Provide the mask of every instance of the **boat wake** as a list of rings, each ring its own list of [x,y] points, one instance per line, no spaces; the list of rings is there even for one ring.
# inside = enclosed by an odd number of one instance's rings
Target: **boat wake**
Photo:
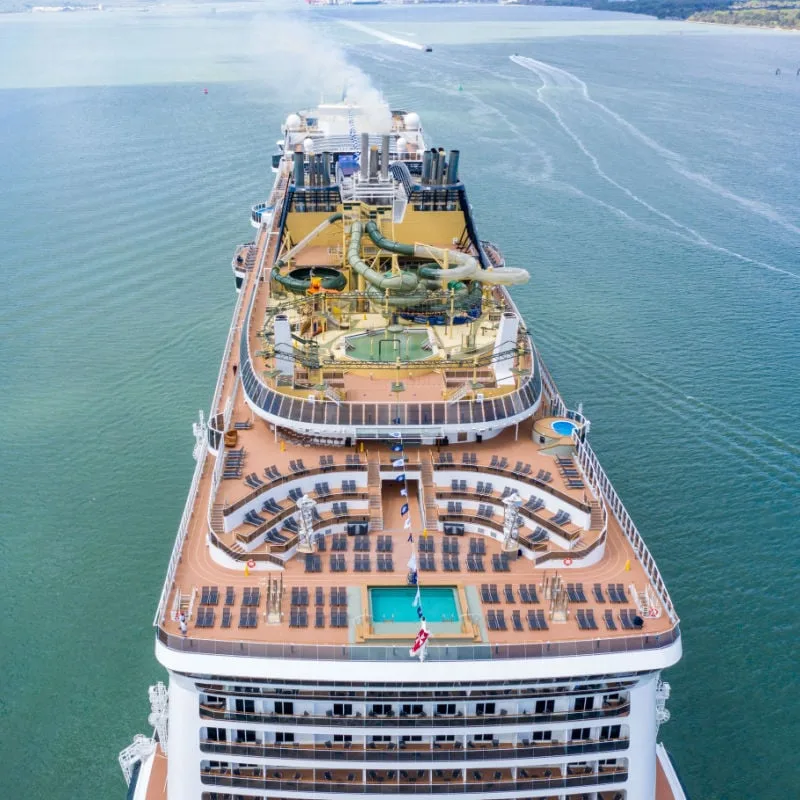
[[[390,43],[421,51],[425,51],[425,46],[378,30],[357,22],[351,21],[339,21],[342,25],[350,28],[370,35]]]
[[[712,242],[695,229],[676,219],[666,212],[656,207],[608,174],[602,167],[598,158],[574,130],[569,126],[556,106],[550,101],[549,96],[556,90],[576,93],[581,100],[599,109],[640,142],[669,162],[679,174],[706,189],[737,203],[751,212],[766,218],[793,233],[800,235],[800,228],[787,221],[774,209],[762,203],[741,197],[718,185],[706,177],[687,168],[683,157],[656,142],[619,114],[591,97],[586,83],[570,72],[534,59],[515,55],[510,57],[512,62],[536,74],[542,83],[536,91],[536,99],[550,111],[558,124],[590,162],[599,177],[625,195],[632,201],[668,223],[675,234],[691,243],[734,258],[742,262],[800,280],[800,274],[748,256]]]

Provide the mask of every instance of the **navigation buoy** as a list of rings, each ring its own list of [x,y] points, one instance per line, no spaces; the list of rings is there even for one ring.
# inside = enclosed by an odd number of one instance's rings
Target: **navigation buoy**
[[[203,90],[204,95],[206,95],[208,94],[208,90],[209,89],[205,88]]]
[[[459,84],[458,89],[459,92],[461,92],[463,91],[463,87],[462,84]]]

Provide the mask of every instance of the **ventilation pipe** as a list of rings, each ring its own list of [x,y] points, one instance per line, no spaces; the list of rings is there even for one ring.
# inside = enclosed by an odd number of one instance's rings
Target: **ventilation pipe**
[[[426,150],[423,155],[422,178],[421,184],[426,185],[430,183],[432,172],[432,165],[433,165],[431,152]]]
[[[329,152],[324,152],[322,155],[322,182],[323,186],[330,186],[331,166],[331,158]]]
[[[369,174],[369,133],[361,133],[360,172],[361,181],[367,181]]]
[[[441,147],[438,152],[436,183],[441,185],[444,181],[444,179],[446,164],[445,151]]]
[[[449,154],[449,160],[447,170],[446,184],[451,185],[456,184],[458,180],[459,150],[451,150]]]
[[[434,184],[437,182],[438,164],[439,155],[438,151],[434,148],[430,149],[431,161],[431,168],[430,183]]]
[[[304,179],[304,157],[303,153],[298,151],[293,154],[294,182],[296,187],[303,187],[305,182]]]
[[[388,180],[389,171],[390,149],[390,137],[387,135],[383,135],[382,140],[381,155],[380,172],[382,181]]]
[[[378,170],[378,157],[379,151],[377,146],[371,146],[369,152],[369,178],[371,182],[377,178]]]

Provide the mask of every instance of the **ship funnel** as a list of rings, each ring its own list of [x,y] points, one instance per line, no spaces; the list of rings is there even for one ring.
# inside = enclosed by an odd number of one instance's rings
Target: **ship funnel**
[[[367,180],[369,176],[369,133],[361,133],[361,140],[360,163],[360,176],[363,181]]]
[[[438,152],[437,170],[436,179],[436,183],[440,184],[444,182],[444,179],[446,164],[445,152],[443,148],[440,148]]]
[[[431,168],[430,183],[435,184],[437,181],[439,153],[435,148],[432,148],[430,152],[431,156]]]
[[[330,186],[331,164],[330,153],[325,151],[322,155],[322,186]]]
[[[432,156],[431,152],[426,150],[423,155],[422,178],[422,184],[426,185],[430,183],[432,172]]]
[[[382,180],[388,180],[390,153],[390,137],[387,135],[383,135],[382,140],[380,172]]]
[[[449,161],[447,171],[446,184],[451,185],[457,183],[458,179],[458,172],[459,158],[460,154],[459,150],[451,150],[449,154]]]
[[[304,156],[302,152],[296,152],[293,154],[294,182],[296,187],[304,187]]]
[[[371,146],[369,153],[369,179],[373,180],[377,177],[378,169],[378,146]]]

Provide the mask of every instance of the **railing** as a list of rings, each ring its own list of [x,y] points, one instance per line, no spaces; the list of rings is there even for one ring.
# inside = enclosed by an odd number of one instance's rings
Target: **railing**
[[[337,472],[366,472],[368,468],[367,462],[357,464],[335,464],[310,468],[283,475],[266,483],[239,500],[225,507],[223,514],[227,516],[264,494],[277,487],[305,477],[311,477],[331,474]],[[330,494],[342,494],[339,490]],[[366,487],[358,487],[362,490]]]
[[[493,467],[488,464],[467,464],[456,462],[451,463],[438,461],[433,461],[434,471],[473,472],[479,474],[482,478],[488,475],[496,475],[505,479],[513,479],[535,487],[541,491],[551,495],[586,513],[591,513],[591,506],[548,484],[531,475],[527,475],[510,470]],[[437,491],[446,492],[448,487],[441,485],[436,485]],[[478,497],[474,493],[473,498]]]
[[[344,749],[340,746],[326,747],[281,747],[248,743],[234,743],[205,740],[200,743],[200,752],[274,759],[325,761],[372,762],[437,762],[496,761],[511,759],[525,759],[571,755],[581,755],[620,751],[629,748],[629,739],[615,739],[589,742],[561,743],[542,742],[530,746],[449,748],[445,746],[426,750],[391,749],[387,750],[380,746],[373,748],[354,748]]]
[[[399,426],[418,427],[429,435],[441,433],[446,428],[487,425],[493,427],[501,424],[505,427],[528,417],[535,411],[541,398],[542,384],[538,358],[534,358],[534,371],[516,390],[505,396],[486,399],[482,402],[473,401],[414,403],[385,402],[381,403],[353,403],[311,402],[301,398],[284,395],[268,387],[256,374],[250,356],[248,337],[243,334],[240,340],[240,367],[243,387],[251,403],[264,412],[265,416],[283,424],[292,421],[323,430],[333,428],[383,428],[387,435]],[[250,309],[243,329],[249,329]]]
[[[471,793],[492,794],[498,792],[512,792],[617,783],[627,781],[627,770],[617,770],[612,772],[590,773],[574,776],[508,780],[478,782],[426,783],[388,783],[380,782],[368,783],[321,781],[300,781],[215,774],[210,772],[201,772],[201,780],[205,785],[230,786],[290,792],[310,792],[357,794],[456,794]]]
[[[626,537],[631,544],[638,558],[653,584],[666,611],[671,622],[677,624],[678,618],[659,570],[643,539],[599,462],[590,445],[576,437],[575,443],[578,459],[584,473],[598,485]]]
[[[350,729],[421,728],[494,728],[507,726],[617,718],[628,714],[630,709],[628,702],[596,709],[578,711],[514,714],[432,716],[416,715],[379,717],[352,715],[348,716],[278,715],[273,712],[263,713],[231,711],[200,704],[201,718],[262,724],[299,725],[318,727],[342,727]]]
[[[631,544],[637,557],[654,586],[671,622],[677,627],[678,618],[659,570],[643,539],[588,442],[582,440],[576,431],[573,435],[578,461],[584,474],[602,495],[618,522],[624,534]],[[585,418],[577,412],[568,412],[564,403],[547,369],[542,366],[542,383],[545,394],[549,396],[551,403],[561,416],[569,416],[579,422],[585,422]]]
[[[178,563],[179,563],[183,544],[187,535],[192,514],[206,460],[209,456],[205,447],[197,461],[190,488],[179,525],[161,594],[154,619],[153,625],[157,626],[165,622],[167,599],[173,583]]]
[[[680,628],[676,625],[665,633],[549,642],[532,642],[516,644],[486,644],[443,646],[427,645],[426,660],[451,662],[566,657],[638,652],[661,649],[671,645],[680,638]],[[334,645],[300,644],[202,639],[172,635],[159,627],[157,638],[165,646],[175,651],[199,654],[280,659],[356,662],[409,662],[408,646],[352,645],[348,644]]]

